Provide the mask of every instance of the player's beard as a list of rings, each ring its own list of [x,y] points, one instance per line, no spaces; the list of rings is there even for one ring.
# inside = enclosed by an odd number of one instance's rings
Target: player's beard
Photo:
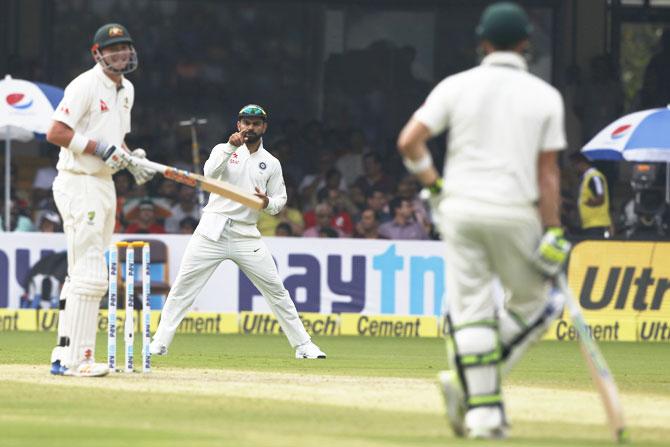
[[[245,136],[245,142],[248,143],[256,143],[262,136],[262,134],[251,134],[247,133]]]

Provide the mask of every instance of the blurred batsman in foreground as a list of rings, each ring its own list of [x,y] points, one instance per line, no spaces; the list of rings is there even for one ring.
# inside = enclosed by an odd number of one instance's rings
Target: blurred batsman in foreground
[[[124,76],[137,68],[137,57],[131,37],[123,26],[118,24],[107,24],[98,29],[94,37],[91,52],[96,63],[94,67],[78,76],[67,86],[63,99],[54,114],[52,124],[47,134],[48,141],[61,147],[57,166],[58,174],[53,184],[54,199],[62,217],[67,240],[68,262],[68,276],[61,292],[58,328],[58,343],[52,354],[51,374],[79,376],[102,376],[108,373],[107,364],[95,363],[94,356],[98,312],[101,299],[107,291],[108,279],[104,253],[111,241],[115,219],[116,197],[112,174],[127,167],[139,185],[153,177],[153,172],[134,164],[124,141],[125,136],[131,129],[130,113],[134,102],[134,87]],[[146,156],[144,150],[136,149],[132,154],[138,157]]]
[[[282,282],[271,254],[263,240],[257,227],[259,212],[225,197],[212,193],[198,225],[185,251],[176,280],[170,291],[161,315],[160,323],[151,345],[151,355],[164,355],[186,313],[216,268],[226,259],[232,260],[257,288],[265,298],[299,359],[327,358],[325,354],[312,342],[300,319],[295,306]],[[237,131],[231,135],[227,143],[215,145],[204,167],[205,176],[225,181],[247,191],[255,191],[255,195],[264,201],[264,212],[275,215],[286,205],[287,195],[280,162],[263,147],[262,137],[267,128],[267,113],[259,106],[251,104],[242,108],[238,114]]]
[[[406,166],[432,193],[431,203],[439,217],[439,230],[446,246],[448,300],[445,318],[448,330],[447,349],[450,370],[440,373],[440,384],[445,398],[449,420],[455,435],[473,438],[505,438],[507,427],[501,390],[501,374],[508,372],[532,342],[540,338],[562,309],[563,299],[550,293],[548,277],[559,273],[571,247],[563,236],[559,218],[559,175],[557,153],[566,146],[563,100],[557,90],[529,73],[523,54],[527,48],[532,27],[525,12],[516,3],[500,2],[490,6],[483,12],[477,31],[485,57],[479,66],[446,78],[435,87],[401,132],[398,145]],[[434,166],[425,141],[449,128],[443,182]],[[507,293],[504,306],[497,308],[493,291],[495,279],[501,281]]]

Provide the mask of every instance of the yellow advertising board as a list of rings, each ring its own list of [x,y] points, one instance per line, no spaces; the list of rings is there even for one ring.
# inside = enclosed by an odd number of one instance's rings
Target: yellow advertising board
[[[378,337],[438,337],[438,331],[437,318],[430,316],[414,316],[410,317],[396,316],[378,316],[354,314],[346,314],[341,314],[341,335],[354,335]]]
[[[36,311],[31,309],[0,309],[0,332],[7,331],[33,331],[37,330],[37,326]]]
[[[593,335],[597,340],[628,341],[670,341],[670,243],[641,242],[588,241],[576,245],[571,254],[568,275],[569,285],[582,310]],[[575,338],[574,330],[566,313],[561,321],[555,322],[545,339],[567,340]]]
[[[239,314],[239,334],[278,334],[283,333],[278,322],[273,314],[248,312],[244,311]],[[299,316],[306,330],[311,336],[316,335],[339,335],[340,331],[339,322],[339,316],[335,314],[305,313],[300,313]]]

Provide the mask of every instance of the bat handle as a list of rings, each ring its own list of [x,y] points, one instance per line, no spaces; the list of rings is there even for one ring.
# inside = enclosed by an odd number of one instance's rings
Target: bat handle
[[[132,157],[134,162],[135,163],[146,168],[151,169],[157,172],[163,173],[170,168],[165,165],[149,160],[145,158]]]

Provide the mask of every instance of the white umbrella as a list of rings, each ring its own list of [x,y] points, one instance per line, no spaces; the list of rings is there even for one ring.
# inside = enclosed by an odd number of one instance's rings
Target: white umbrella
[[[622,160],[647,163],[658,162],[666,163],[666,202],[670,204],[670,105],[665,108],[650,109],[632,113],[617,119],[602,130],[582,148],[582,153],[588,158],[594,160]]]
[[[6,150],[5,157],[5,222],[6,232],[10,227],[10,209],[11,141],[15,140],[23,142],[29,141],[36,137],[43,138],[46,133],[51,121],[51,116],[63,97],[63,90],[46,84],[30,82],[25,80],[13,79],[10,75],[6,75],[4,79],[0,81],[0,138],[4,138]]]

